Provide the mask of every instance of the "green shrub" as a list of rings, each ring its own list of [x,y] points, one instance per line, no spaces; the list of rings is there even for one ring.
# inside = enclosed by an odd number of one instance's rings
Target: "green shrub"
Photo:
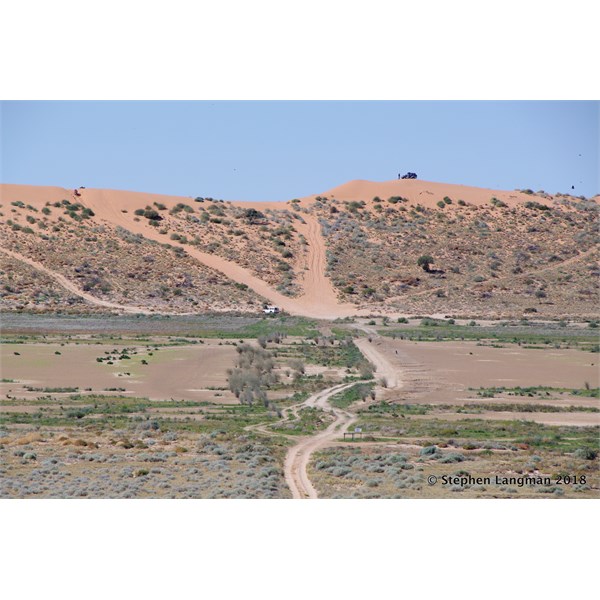
[[[353,201],[348,203],[348,208],[349,212],[354,213],[358,212],[357,211],[365,206],[365,203],[362,201]]]
[[[151,220],[162,220],[162,218],[156,210],[152,209],[146,209],[143,213],[143,215],[146,219]]]
[[[434,258],[430,255],[423,255],[419,257],[417,261],[417,265],[421,267],[424,271],[429,272],[431,264],[434,263]]]
[[[457,453],[449,453],[445,455],[439,460],[439,463],[443,464],[447,464],[461,462],[465,460],[465,456],[463,454]]]
[[[588,447],[583,447],[585,448],[580,448],[575,451],[575,456],[586,460],[595,460],[598,456],[598,451],[595,450]]]
[[[528,201],[523,205],[528,209],[534,209],[542,211],[548,211],[552,208],[548,206],[534,201]]]

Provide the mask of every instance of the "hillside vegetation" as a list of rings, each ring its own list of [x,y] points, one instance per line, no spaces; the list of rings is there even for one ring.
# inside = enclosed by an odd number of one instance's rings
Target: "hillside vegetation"
[[[598,197],[591,199],[527,190],[506,192],[413,180],[383,182],[351,182],[318,196],[278,203],[234,203],[199,197],[192,199],[128,192],[1,185],[0,221],[3,310],[87,312],[120,310],[165,313],[198,313],[213,310],[258,313],[265,302],[275,303],[292,314],[330,318],[374,314],[442,314],[505,318],[525,316],[596,318],[598,290]]]
[[[328,248],[327,263],[328,273],[342,300],[359,304],[384,304],[395,309],[415,313],[452,312],[466,314],[514,316],[522,312],[541,313],[550,316],[591,314],[598,293],[597,204],[586,200],[560,198],[545,204],[533,200],[510,207],[493,196],[487,204],[476,205],[446,196],[432,207],[397,197],[348,202],[331,199],[316,201],[311,209],[318,214]]]

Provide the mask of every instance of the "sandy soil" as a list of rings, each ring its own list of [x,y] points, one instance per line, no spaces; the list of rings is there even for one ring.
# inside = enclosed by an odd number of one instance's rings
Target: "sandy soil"
[[[375,337],[371,343],[364,339],[359,341],[360,347],[370,351],[366,356],[376,364],[387,364],[386,369],[396,370],[401,386],[395,390],[385,390],[383,395],[387,400],[413,404],[463,405],[468,404],[536,404],[563,407],[600,407],[598,399],[555,393],[540,397],[498,395],[494,398],[481,398],[475,391],[481,387],[519,387],[541,386],[563,388],[582,388],[587,381],[591,387],[598,387],[600,374],[593,354],[577,350],[548,350],[524,349],[514,346],[499,348],[477,346],[475,342],[413,342]],[[550,425],[586,426],[600,424],[600,413],[584,412],[515,412],[484,411],[479,413],[429,413],[419,418],[440,418],[446,420],[473,418],[496,420],[527,420]]]
[[[591,387],[598,387],[600,379],[597,356],[591,353],[573,349],[555,350],[525,349],[513,344],[500,348],[477,346],[475,342],[411,342],[403,340],[387,340],[382,345],[382,351],[390,354],[397,350],[404,352],[451,386],[456,389],[465,389],[469,387],[499,387],[536,386],[582,388],[587,381]]]
[[[247,285],[258,294],[291,314],[327,318],[350,314],[351,307],[345,308],[338,305],[332,286],[324,277],[325,267],[324,243],[313,225],[311,237],[307,237],[309,244],[309,269],[305,278],[305,294],[299,298],[290,298],[278,292],[244,268],[235,263],[212,254],[203,252],[193,247],[185,246],[186,252],[207,266],[221,272],[234,281]],[[149,239],[164,243],[164,237],[143,223],[134,221],[134,214],[121,212],[122,206],[139,206],[141,202],[147,203],[155,198],[145,195],[141,199],[139,194],[131,192],[112,192],[105,190],[82,190],[80,202],[94,211],[98,218],[123,227],[136,234],[140,234]],[[160,201],[167,205],[175,203],[171,197],[159,197]],[[176,198],[177,202],[181,202],[183,198]],[[279,206],[274,202],[274,210]],[[278,205],[282,208],[286,205]]]

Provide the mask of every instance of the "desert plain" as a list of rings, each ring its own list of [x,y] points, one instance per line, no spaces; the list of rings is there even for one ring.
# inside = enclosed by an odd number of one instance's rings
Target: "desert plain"
[[[0,408],[0,497],[7,498],[593,498],[599,497],[600,372],[598,368],[598,200],[529,190],[501,191],[414,180],[350,183],[318,195],[276,203],[250,203],[103,190],[6,185],[0,186],[0,261],[2,310]]]

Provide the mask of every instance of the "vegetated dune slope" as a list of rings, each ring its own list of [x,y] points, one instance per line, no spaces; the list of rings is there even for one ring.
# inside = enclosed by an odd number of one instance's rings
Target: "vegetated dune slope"
[[[267,283],[236,263],[186,244],[181,245],[188,254],[205,265],[222,273],[234,281],[246,285],[260,296],[292,314],[325,318],[333,318],[357,313],[356,307],[339,303],[335,292],[325,274],[325,249],[317,221],[308,214],[304,223],[297,222],[297,228],[305,237],[308,243],[307,269],[302,274],[303,293],[298,299],[284,296]],[[94,212],[93,221],[115,227],[119,226],[131,232],[163,244],[168,241],[156,229],[149,226],[145,219],[136,219],[134,210],[155,203],[164,204],[169,210],[181,202],[190,204],[190,198],[134,192],[94,189],[78,189],[79,196],[74,196],[74,191],[56,187],[43,187],[5,184],[1,186],[1,202],[5,207],[12,202],[22,202],[40,210],[48,203],[59,202],[64,199],[80,203]],[[246,208],[280,210],[289,209],[288,204],[275,203],[235,203]]]
[[[188,254],[210,267],[221,272],[238,283],[247,285],[258,294],[291,313],[306,316],[331,317],[335,318],[341,314],[350,314],[354,307],[340,305],[329,281],[324,275],[325,267],[323,239],[318,235],[318,224],[312,218],[306,227],[306,231],[310,254],[309,267],[309,275],[304,280],[304,294],[298,298],[290,298],[283,295],[245,269],[235,263],[191,247],[185,247]],[[134,221],[131,213],[121,213],[121,207],[126,203],[132,205],[136,203],[147,202],[155,199],[143,194],[143,200],[137,194],[99,190],[82,190],[81,202],[92,209],[99,218],[159,242],[164,242],[164,237],[145,223]],[[162,197],[160,201],[168,206],[182,201],[182,198]],[[272,209],[278,209],[277,203],[273,203]]]
[[[543,193],[492,190],[417,180],[397,180],[382,182],[355,180],[321,194],[287,202],[236,202],[219,205],[233,210],[254,208],[272,215],[285,215],[293,231],[294,243],[302,239],[303,247],[292,260],[300,292],[294,298],[279,292],[269,283],[260,277],[260,269],[253,269],[246,256],[245,266],[216,253],[203,245],[203,227],[171,219],[169,232],[178,232],[177,227],[188,227],[185,232],[198,231],[198,238],[193,244],[174,237],[179,242],[173,244],[203,265],[218,272],[292,314],[324,318],[333,318],[368,313],[383,307],[382,303],[367,297],[358,302],[353,298],[347,299],[326,274],[328,253],[331,249],[331,242],[326,243],[320,227],[329,212],[329,203],[334,202],[344,211],[347,202],[362,201],[371,223],[376,215],[376,197],[385,203],[387,213],[391,214],[387,199],[400,196],[405,206],[425,207],[433,212],[444,197],[451,197],[455,203],[443,213],[450,215],[459,208],[456,204],[459,199],[472,208],[488,209],[492,197],[510,209],[532,201],[540,205],[551,206],[557,200]],[[77,192],[58,187],[3,184],[0,188],[0,201],[4,215],[0,221],[5,225],[8,219],[24,226],[28,208],[22,206],[12,207],[11,203],[22,203],[33,208],[36,220],[45,206],[66,200],[80,204],[93,212],[89,224],[103,224],[111,228],[120,227],[160,244],[171,243],[167,236],[145,218],[136,217],[135,210],[162,204],[165,216],[180,204],[195,205],[191,198],[136,192],[80,188]],[[248,248],[253,248],[253,241],[264,243],[265,228],[256,227],[244,230]],[[49,224],[56,223],[57,213],[43,218]],[[210,208],[216,201],[202,205]],[[224,247],[231,242],[225,237]],[[69,216],[62,219],[69,222]]]
[[[408,199],[410,204],[418,203],[427,207],[434,207],[438,201],[447,196],[456,200],[461,199],[467,202],[478,206],[488,204],[491,197],[495,197],[504,202],[509,206],[514,206],[533,199],[531,195],[518,191],[507,191],[473,187],[455,184],[440,183],[414,179],[403,179],[381,182],[376,182],[365,180],[354,180],[333,188],[323,193],[306,197],[303,202],[314,201],[315,197],[333,198],[344,201],[371,201],[375,196],[384,200],[394,196],[401,196]],[[551,204],[546,198],[534,198],[543,204]]]
[[[301,206],[319,218],[327,245],[327,272],[341,300],[375,307],[383,305],[392,313],[467,315],[492,318],[517,318],[529,313],[558,318],[570,315],[596,319],[597,308],[592,300],[599,293],[598,242],[597,232],[598,200],[564,194],[550,195],[542,191],[505,191],[413,180],[397,180],[379,183],[359,180],[350,182],[322,194],[304,198]],[[432,256],[434,267],[421,269],[418,263],[420,256]]]

